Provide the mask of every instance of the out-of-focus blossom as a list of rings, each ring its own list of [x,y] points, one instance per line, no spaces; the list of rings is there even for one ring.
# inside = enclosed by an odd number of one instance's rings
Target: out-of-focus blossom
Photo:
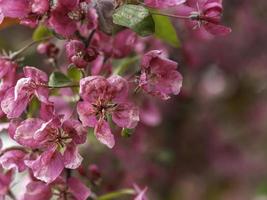
[[[139,86],[145,91],[150,94],[158,97],[164,100],[169,99],[171,94],[178,95],[180,91],[182,84],[182,78],[181,74],[177,70],[177,63],[161,56],[162,52],[157,50],[153,50],[145,54],[142,59],[141,64],[141,74],[139,82]]]
[[[112,120],[120,127],[129,129],[134,128],[139,120],[139,113],[137,108],[131,103],[127,100],[128,92],[128,84],[126,80],[119,76],[114,75],[107,79],[101,76],[92,76],[85,78],[80,81],[80,94],[83,100],[83,101],[78,103],[77,108],[78,113],[81,120],[84,126],[94,127],[96,136],[99,141],[111,148],[115,145],[114,135],[112,134],[107,120],[109,116],[112,116]]]
[[[221,17],[223,9],[222,3],[221,0],[190,0],[192,1],[188,1],[184,4],[178,7],[176,11],[179,15],[189,16],[190,20],[194,20],[189,22],[189,25],[194,29],[199,29],[200,32],[204,30],[211,34],[216,35],[226,35],[230,33],[231,29],[227,27],[220,25]]]
[[[13,173],[12,170],[6,171],[8,172],[3,172],[1,168],[0,169],[0,199],[3,199],[4,200],[6,195],[7,195],[11,184],[12,180]]]

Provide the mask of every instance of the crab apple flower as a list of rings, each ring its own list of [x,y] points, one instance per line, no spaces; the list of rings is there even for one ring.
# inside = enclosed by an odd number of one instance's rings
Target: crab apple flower
[[[34,95],[42,102],[47,104],[51,104],[48,99],[49,94],[49,90],[46,86],[48,81],[48,78],[46,73],[36,68],[32,67],[24,67],[23,69],[25,77],[18,80],[16,85],[8,90],[5,95],[1,103],[1,107],[3,111],[7,116],[9,118],[14,118],[19,117],[26,108],[28,104]]]
[[[66,37],[69,37],[73,35],[79,28],[81,24],[88,21],[88,27],[93,27],[95,26],[91,24],[95,24],[98,22],[93,22],[90,20],[97,20],[96,16],[92,15],[92,13],[90,10],[90,2],[77,0],[58,0],[55,9],[53,9],[51,13],[51,17],[49,19],[49,24],[57,33],[62,35]]]
[[[216,35],[221,36],[229,34],[231,31],[231,29],[222,25],[220,25],[221,18],[223,10],[222,1],[220,0],[193,0],[186,2],[185,5],[178,7],[176,12],[183,15],[189,15],[189,18],[194,21],[188,23],[191,26],[193,26],[193,28],[197,28],[203,29],[209,33],[213,35]]]
[[[91,190],[87,187],[78,179],[74,177],[70,177],[67,181],[68,190],[69,192],[71,197],[76,200],[86,200],[91,194]]]
[[[182,4],[187,1],[185,0],[146,0],[144,1],[145,5],[156,8],[163,8],[175,6]]]
[[[7,171],[6,173],[2,172],[1,167],[0,169],[0,199],[2,200],[2,199],[4,200],[9,190],[11,182],[12,182],[13,171],[11,170]]]
[[[15,133],[14,138],[18,143],[26,147],[38,149],[43,152],[34,160],[26,160],[24,164],[33,170],[33,174],[36,178],[45,182],[50,183],[54,181],[61,173],[64,168],[75,169],[81,164],[82,158],[78,152],[78,148],[77,145],[85,142],[87,132],[85,128],[83,128],[79,121],[70,119],[63,122],[59,117],[55,117],[47,122],[37,118],[33,119],[28,119],[21,123],[17,128]]]
[[[119,76],[113,75],[107,79],[101,76],[92,76],[84,78],[80,82],[80,94],[83,100],[77,104],[77,110],[79,117],[82,122],[83,126],[95,127],[95,132],[96,138],[102,143],[106,145],[111,149],[115,144],[114,136],[111,132],[109,125],[107,121],[108,116],[111,115],[113,121],[120,127],[129,129],[134,128],[139,120],[139,112],[137,108],[132,103],[128,102],[127,98],[128,94],[128,84],[126,80]]]
[[[31,5],[31,9],[33,13],[42,14],[46,13],[49,9],[49,0],[33,0],[32,4]]]
[[[183,79],[181,75],[177,70],[177,63],[162,56],[162,52],[157,50],[153,50],[145,54],[142,59],[141,64],[141,75],[139,81],[139,85],[143,90],[152,95],[160,98],[166,100],[170,98],[170,94],[178,95],[180,91],[182,84]]]
[[[96,59],[98,55],[98,53],[95,49],[90,47],[88,48],[86,48],[84,44],[81,41],[77,40],[72,40],[66,44],[66,49],[67,57],[69,61],[79,68],[85,68],[88,64],[90,62]]]
[[[27,0],[1,0],[0,3],[0,25],[5,17],[16,18],[22,18],[26,17],[29,11],[30,11],[29,6],[29,1]]]

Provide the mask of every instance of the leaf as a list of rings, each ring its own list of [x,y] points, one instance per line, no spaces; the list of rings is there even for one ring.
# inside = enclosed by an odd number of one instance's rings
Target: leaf
[[[53,87],[57,88],[67,86],[71,84],[72,84],[72,82],[67,76],[60,72],[54,72],[50,75],[49,79],[49,83],[47,84],[51,87]]]
[[[33,36],[32,37],[34,41],[38,41],[50,36],[52,36],[52,32],[46,27],[42,25],[39,25],[35,30],[33,33]]]
[[[75,82],[79,82],[81,78],[82,79],[83,78],[83,74],[81,70],[76,67],[72,65],[72,67],[71,65],[68,69],[68,73],[67,71],[68,76],[71,80]]]
[[[175,47],[179,47],[180,46],[180,42],[177,36],[177,33],[169,17],[160,15],[152,14],[153,20],[154,18],[155,28],[155,35],[162,40],[167,43]]]
[[[138,5],[125,4],[117,9],[114,13],[113,16],[113,21],[115,24],[130,28],[141,36],[148,36],[154,33],[155,31],[155,26],[153,18],[148,9],[142,6]]]

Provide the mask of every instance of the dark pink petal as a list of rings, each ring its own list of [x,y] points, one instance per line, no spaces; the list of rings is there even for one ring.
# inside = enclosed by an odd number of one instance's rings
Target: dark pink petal
[[[25,77],[30,78],[35,82],[41,82],[45,83],[48,82],[48,77],[46,73],[34,67],[27,66],[23,68],[23,69],[25,76]]]
[[[97,122],[96,113],[94,108],[91,103],[89,103],[85,101],[81,102],[80,101],[77,105],[77,113],[78,111],[79,118],[84,126],[94,127],[95,126]]]
[[[112,119],[119,127],[132,129],[132,128],[136,127],[136,126],[139,121],[139,111],[137,107],[130,103],[124,103],[118,105],[112,115]]]
[[[85,200],[90,196],[91,192],[91,190],[84,185],[80,180],[74,177],[72,177],[68,179],[67,184],[70,191],[75,198],[77,200]]]
[[[10,150],[3,154],[0,158],[0,163],[3,167],[4,168],[9,170],[10,169],[17,169],[19,173],[20,172],[24,171],[26,168],[25,164],[24,163],[24,159],[25,159],[27,154],[24,151],[20,150]]]
[[[16,118],[20,116],[26,108],[28,104],[29,100],[29,98],[28,96],[24,96],[15,101],[15,95],[14,88],[10,88],[6,93],[5,96],[1,102],[1,105],[2,111],[6,114],[8,118]]]
[[[116,102],[121,102],[125,100],[128,95],[128,88],[129,90],[128,82],[123,78],[117,75],[110,76],[107,80],[112,87],[112,91],[110,91],[113,97],[113,99],[112,100]]]
[[[115,144],[115,141],[114,136],[111,132],[109,125],[105,120],[99,120],[96,126],[94,131],[97,139],[102,143],[109,147],[109,148],[113,148]]]
[[[15,132],[14,139],[20,144],[27,147],[33,148],[37,148],[39,145],[39,143],[34,137],[36,131],[39,130],[44,122],[40,119],[28,119],[24,121],[17,127],[17,128]]]
[[[64,168],[64,166],[62,156],[59,152],[55,151],[57,149],[49,149],[41,154],[36,160],[26,160],[25,163],[28,167],[32,169],[33,173],[34,176],[38,179],[43,181],[47,183],[51,183],[52,182],[60,175]]]
[[[51,198],[52,196],[52,192],[50,186],[42,182],[38,181],[33,181],[29,183],[28,183],[26,187],[26,191],[24,195],[23,200],[47,200]]]
[[[79,167],[83,159],[80,154],[79,155],[78,149],[75,144],[71,143],[73,144],[69,145],[65,151],[63,156],[64,162],[65,167],[71,169],[75,169]]]

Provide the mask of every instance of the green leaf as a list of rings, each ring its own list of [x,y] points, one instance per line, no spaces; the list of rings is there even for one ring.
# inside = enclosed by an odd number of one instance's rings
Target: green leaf
[[[49,79],[49,83],[47,84],[51,87],[56,87],[54,88],[61,87],[67,86],[72,84],[72,82],[67,76],[60,72],[54,72],[50,75]]]
[[[42,25],[39,25],[35,30],[33,33],[33,36],[32,37],[34,41],[39,41],[47,37],[52,36],[52,32],[46,27]]]
[[[180,42],[177,36],[176,30],[175,29],[169,17],[160,15],[152,14],[153,20],[154,18],[155,28],[155,35],[162,40],[167,43],[175,47],[179,47],[180,46]]]
[[[81,70],[78,68],[72,65],[72,67],[71,65],[68,69],[68,73],[67,71],[68,76],[71,80],[75,82],[79,82],[81,78],[82,79],[83,78],[83,74]]]
[[[121,75],[127,71],[131,66],[132,68],[132,65],[138,62],[140,58],[139,56],[135,56],[133,57],[129,57],[122,59],[119,60],[119,62],[114,61],[115,66],[116,64],[116,69],[114,73],[114,74]]]
[[[119,25],[130,28],[141,36],[148,36],[154,33],[155,31],[155,26],[153,18],[148,9],[142,6],[138,5],[125,4],[117,9],[114,13],[113,16],[113,23]]]

